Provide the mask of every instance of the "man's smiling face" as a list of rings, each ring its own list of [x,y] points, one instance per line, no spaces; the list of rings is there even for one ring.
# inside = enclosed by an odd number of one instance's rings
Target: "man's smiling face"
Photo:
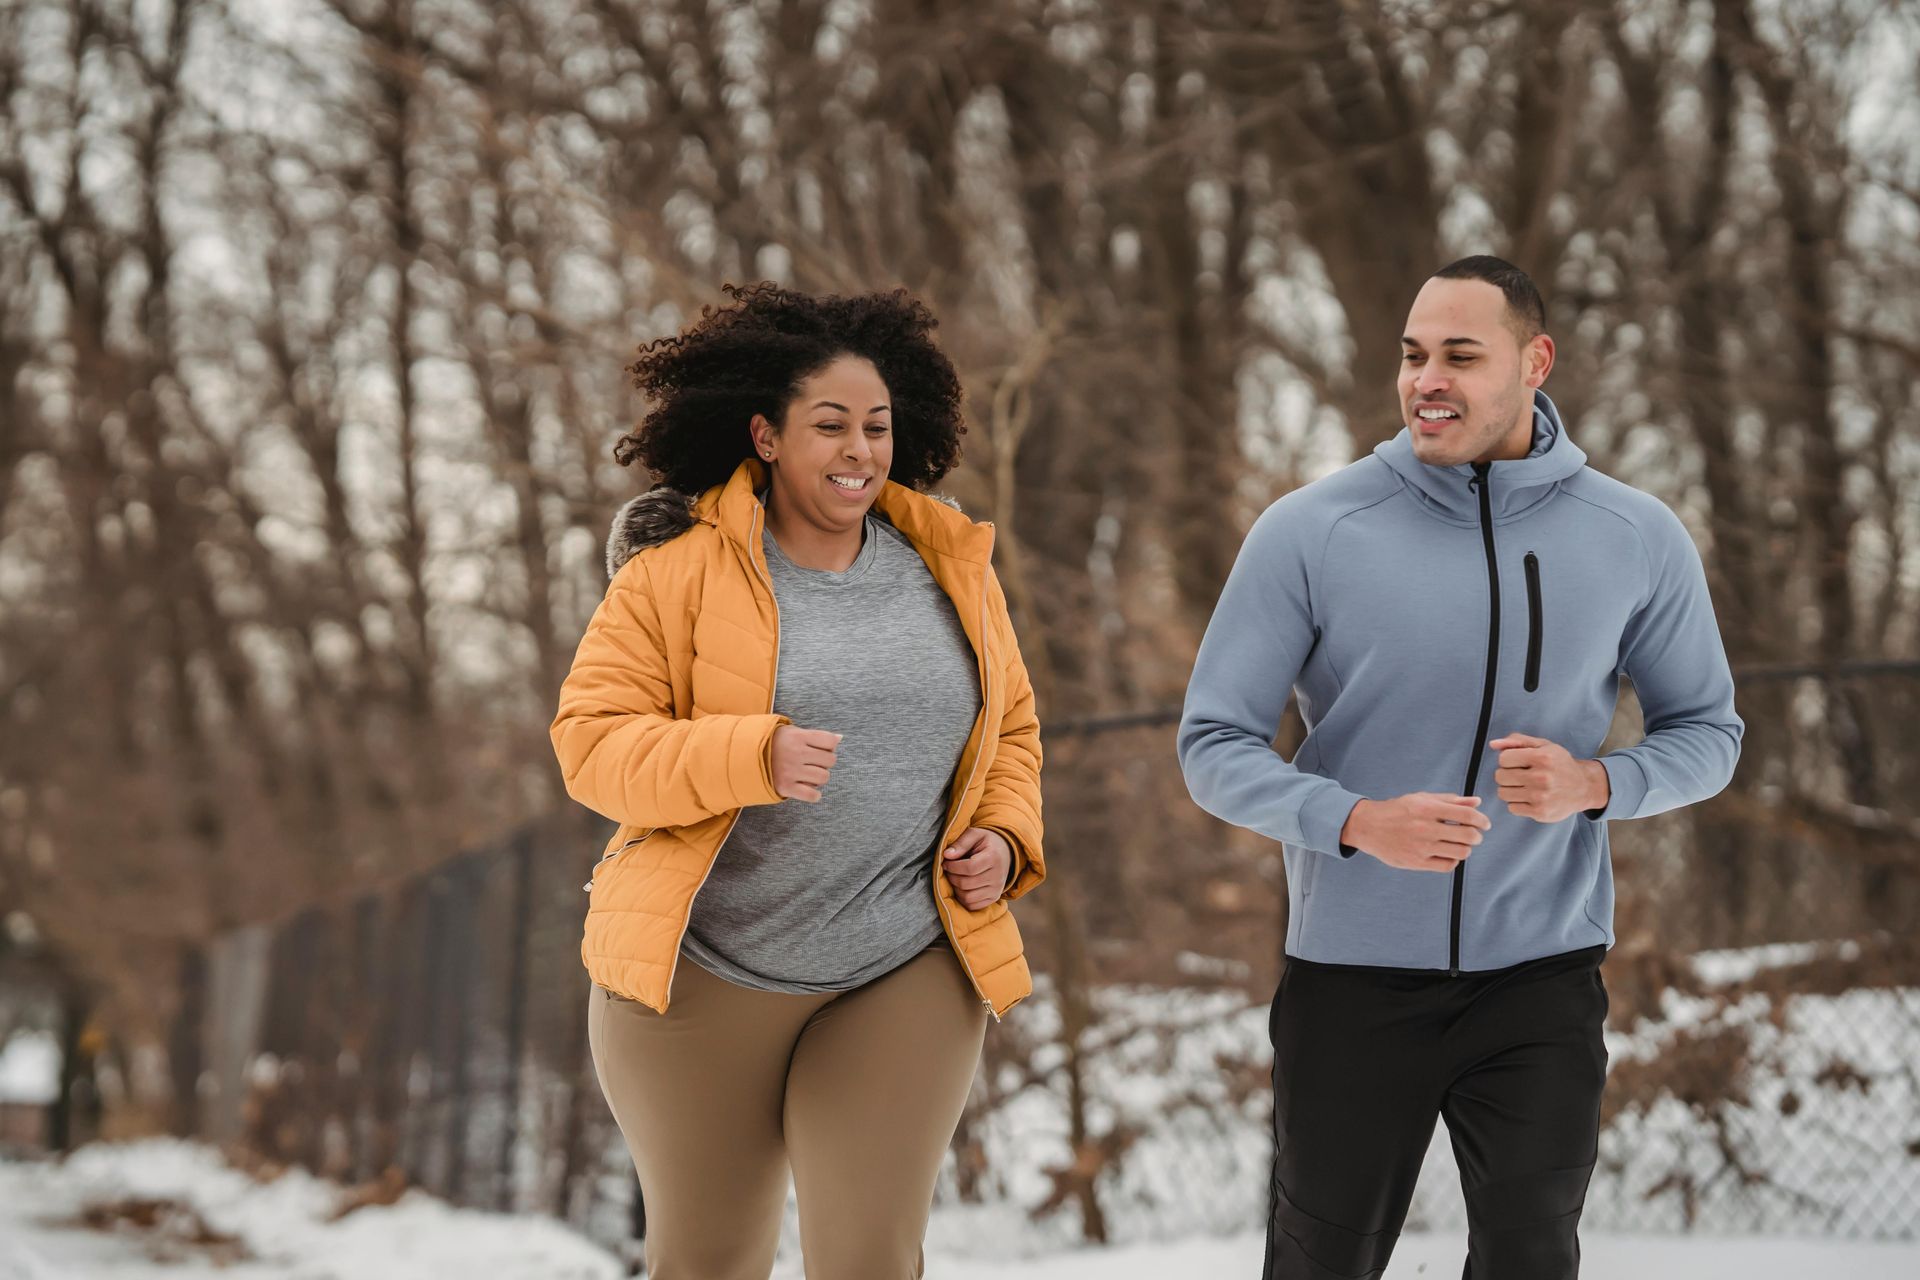
[[[1530,448],[1532,429],[1532,391],[1543,383],[1552,364],[1553,343],[1545,334],[1523,335],[1501,289],[1482,280],[1432,278],[1425,283],[1412,306],[1403,336],[1398,391],[1405,425],[1409,428],[1415,455],[1424,464],[1443,467],[1484,460],[1524,457]]]

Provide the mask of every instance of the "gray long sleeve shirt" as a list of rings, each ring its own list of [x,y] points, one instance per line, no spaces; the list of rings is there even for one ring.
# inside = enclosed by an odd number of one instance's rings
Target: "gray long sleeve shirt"
[[[792,800],[744,808],[694,903],[682,952],[716,976],[759,990],[804,993],[845,990],[873,981],[942,937],[932,878],[954,771],[982,706],[976,657],[951,602],[910,542],[887,522],[869,515],[860,554],[844,573],[803,568],[786,559],[769,531],[763,544],[779,614],[779,656],[773,709],[800,727],[841,733],[836,764],[819,805]]]

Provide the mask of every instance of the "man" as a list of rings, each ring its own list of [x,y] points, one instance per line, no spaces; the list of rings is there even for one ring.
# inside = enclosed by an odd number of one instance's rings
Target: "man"
[[[1405,429],[1366,457],[1275,502],[1252,527],[1196,657],[1177,742],[1192,797],[1210,813],[1283,842],[1290,904],[1285,971],[1272,1008],[1276,1139],[1266,1264],[1268,1280],[1378,1276],[1390,1259],[1437,1116],[1445,1117],[1466,1197],[1471,1280],[1553,1280],[1578,1274],[1577,1224],[1597,1150],[1606,997],[1598,967],[1614,935],[1606,821],[1650,816],[1713,796],[1732,776],[1743,731],[1699,556],[1681,522],[1657,499],[1589,469],[1542,387],[1555,360],[1539,293],[1524,272],[1494,257],[1470,257],[1445,268],[1421,288],[1407,321],[1398,387]],[[1599,758],[1624,673],[1646,712],[1643,741]],[[1290,686],[1309,732],[1291,763],[1271,748]]]

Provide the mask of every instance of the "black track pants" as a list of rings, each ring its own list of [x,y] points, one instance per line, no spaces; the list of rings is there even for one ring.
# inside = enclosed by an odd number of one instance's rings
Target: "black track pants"
[[[1578,1274],[1577,1226],[1596,1155],[1606,1053],[1601,1035],[1608,1002],[1598,969],[1605,948],[1597,947],[1498,970],[1449,976],[1443,971],[1385,969],[1288,961],[1269,1019],[1274,1050],[1276,1154],[1272,1177],[1265,1280],[1353,1280],[1381,1275],[1398,1238],[1437,1116],[1445,1118],[1461,1177],[1469,1221],[1468,1280],[1570,1280]]]

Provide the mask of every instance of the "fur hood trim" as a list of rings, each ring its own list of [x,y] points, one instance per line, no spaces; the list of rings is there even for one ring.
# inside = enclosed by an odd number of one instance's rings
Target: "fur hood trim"
[[[699,520],[694,510],[699,497],[661,485],[631,499],[620,507],[612,522],[606,545],[606,565],[610,579],[629,560],[643,550],[673,540],[691,528]],[[959,503],[947,495],[931,493],[923,495],[959,511]],[[875,508],[874,513],[880,520],[887,517]]]

